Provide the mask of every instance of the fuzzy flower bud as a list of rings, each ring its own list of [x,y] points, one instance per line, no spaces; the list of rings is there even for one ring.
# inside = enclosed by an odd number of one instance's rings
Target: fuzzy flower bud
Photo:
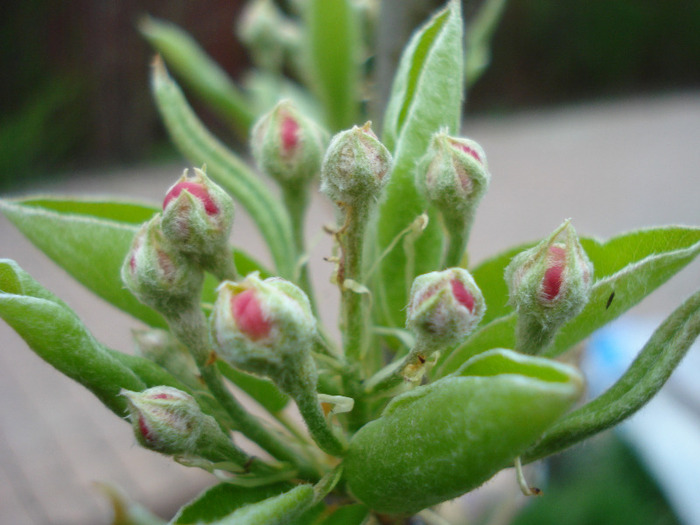
[[[282,184],[288,184],[308,181],[320,173],[322,159],[328,139],[326,132],[310,119],[303,116],[290,101],[284,100],[279,103],[256,123],[252,131],[251,147],[254,158],[262,171]]]
[[[169,243],[162,232],[160,214],[144,224],[135,236],[121,270],[121,277],[127,288],[142,302],[167,316],[173,314],[198,301],[203,278],[203,273],[192,266],[186,258]]]
[[[578,240],[575,230],[567,220],[547,238],[534,247],[515,256],[505,271],[505,277],[509,290],[510,302],[519,314],[517,341],[531,353],[542,350],[552,339],[559,327],[580,313],[588,301],[591,293],[593,274],[593,267]],[[537,344],[539,348],[530,347]]]
[[[289,23],[279,9],[272,0],[254,0],[247,3],[239,19],[237,30],[238,35],[242,42],[248,46],[252,54],[253,59],[257,66],[266,70],[277,71],[282,65],[284,54],[286,36],[289,31],[287,27]]]
[[[129,411],[129,418],[132,424],[136,438],[144,447],[169,455],[181,455],[194,454],[197,450],[197,443],[202,433],[210,422],[205,420],[212,418],[203,414],[194,398],[188,394],[175,388],[163,386],[146,389],[141,393],[124,390],[120,393],[127,398]]]
[[[419,171],[418,184],[424,193],[429,203],[437,208],[449,224],[463,222],[466,214],[473,213],[474,209],[487,190],[490,180],[485,154],[481,146],[474,141],[466,138],[453,138],[442,131],[433,135],[428,151],[422,162]]]
[[[456,344],[465,338],[476,326],[484,315],[486,307],[483,295],[468,271],[460,268],[452,268],[439,272],[433,272],[418,276],[412,285],[407,315],[407,327],[413,331],[418,340],[419,346],[429,351]]]
[[[217,256],[222,250],[230,257],[227,248],[227,242],[233,222],[234,207],[232,198],[221,188],[210,180],[203,170],[195,168],[193,178],[189,176],[186,169],[181,177],[167,192],[163,203],[162,226],[163,233],[176,249],[198,261],[202,261]]]
[[[340,132],[333,137],[324,158],[321,173],[321,191],[334,201],[352,205],[368,202],[377,198],[388,179],[388,175],[392,161],[390,153],[371,130],[371,122],[367,122],[363,127],[354,126],[352,129]]]
[[[315,388],[317,373],[310,351],[316,332],[316,321],[312,313],[308,298],[298,287],[280,278],[269,278],[262,281],[255,272],[240,283],[226,281],[219,286],[218,295],[211,318],[211,327],[214,344],[220,357],[241,370],[270,378],[283,390],[294,397],[299,388]]]

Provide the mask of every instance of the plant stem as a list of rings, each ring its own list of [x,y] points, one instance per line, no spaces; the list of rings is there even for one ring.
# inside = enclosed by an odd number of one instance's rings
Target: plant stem
[[[341,327],[343,334],[343,346],[346,359],[352,363],[361,362],[365,352],[368,332],[367,327],[368,321],[367,310],[362,294],[346,285],[346,281],[363,284],[362,268],[363,246],[363,239],[366,227],[368,212],[367,207],[352,206],[346,206],[342,208],[345,213],[345,223],[338,236],[342,252],[341,265],[338,272],[338,284],[341,289]]]
[[[290,394],[294,399],[305,422],[314,440],[323,451],[334,456],[342,456],[345,447],[339,440],[334,433],[324,414],[315,391],[310,389],[302,389],[298,393]]]
[[[300,264],[298,282],[309,298],[313,310],[316,311],[315,297],[313,291],[312,284],[309,275],[307,262],[302,260],[306,255],[306,251],[304,229],[305,218],[309,200],[309,187],[307,183],[303,182],[289,182],[280,186],[284,203],[289,214],[292,230],[293,239],[296,251],[297,260],[297,264]]]

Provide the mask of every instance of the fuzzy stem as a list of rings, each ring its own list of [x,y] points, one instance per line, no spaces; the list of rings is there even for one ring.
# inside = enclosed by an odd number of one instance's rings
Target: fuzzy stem
[[[341,267],[339,271],[338,285],[341,289],[341,326],[343,333],[343,347],[346,358],[352,363],[361,361],[366,350],[368,321],[367,311],[364,299],[360,293],[344,285],[348,279],[362,285],[363,281],[362,271],[363,239],[367,223],[368,211],[366,207],[354,206],[356,207],[347,206],[343,208],[345,212],[345,223],[338,235],[342,253]]]
[[[541,322],[532,316],[525,314],[519,314],[516,325],[515,336],[516,341],[514,350],[518,352],[530,355],[537,355],[543,352],[552,342],[557,331],[558,327],[544,327]]]
[[[462,264],[465,254],[474,218],[474,209],[466,213],[455,220],[448,221],[443,214],[443,225],[444,223],[447,239],[447,247],[443,266],[444,268],[459,267],[463,267]]]
[[[324,452],[336,456],[342,456],[345,448],[333,432],[324,414],[315,390],[309,388],[305,388],[290,394],[294,399],[313,439]]]
[[[303,182],[297,183],[289,183],[280,185],[284,202],[289,215],[292,229],[292,233],[298,261],[306,255],[304,228],[305,219],[309,201],[309,185]],[[308,270],[308,265],[305,261],[299,269],[298,283],[308,296],[313,310],[316,311],[315,298]]]

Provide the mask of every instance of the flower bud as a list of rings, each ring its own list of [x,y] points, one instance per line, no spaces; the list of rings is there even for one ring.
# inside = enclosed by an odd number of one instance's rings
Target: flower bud
[[[429,203],[441,213],[449,226],[459,227],[460,223],[464,223],[466,214],[472,213],[487,190],[490,180],[485,154],[481,146],[474,141],[466,138],[454,138],[441,131],[433,135],[427,154],[423,159],[419,170],[418,184]]]
[[[439,272],[433,272],[418,276],[412,285],[407,315],[407,327],[413,331],[417,338],[417,345],[429,351],[453,345],[464,339],[475,327],[484,315],[486,307],[483,295],[468,271],[461,268],[452,268]]]
[[[310,349],[316,336],[316,321],[312,313],[308,298],[298,287],[280,278],[269,278],[261,281],[255,272],[240,283],[225,281],[218,287],[218,295],[211,318],[211,327],[214,344],[220,357],[241,370],[270,378],[283,390],[294,397],[299,385],[310,385],[315,389],[317,374],[316,369],[310,353]]]
[[[168,191],[163,202],[162,229],[165,236],[177,250],[200,261],[219,255],[222,250],[230,257],[227,247],[227,243],[233,222],[234,207],[232,198],[221,188],[210,180],[203,170],[195,168],[193,177],[189,177],[186,169],[181,177]]]
[[[125,396],[128,402],[129,416],[137,440],[145,447],[168,455],[184,455],[196,453],[198,441],[207,424],[205,420],[212,417],[204,415],[193,397],[182,391],[172,387],[160,386],[147,389],[140,393],[126,390],[122,390],[121,394]]]
[[[172,315],[198,301],[204,274],[192,266],[187,259],[168,242],[162,232],[160,214],[156,216],[144,224],[135,236],[121,270],[121,277],[127,288],[142,302],[167,316]]]
[[[267,70],[276,71],[280,69],[283,61],[286,35],[289,31],[286,27],[290,24],[272,0],[254,0],[247,3],[239,19],[237,30],[238,35],[242,42],[248,46],[251,52],[253,60],[258,67]]]
[[[310,180],[320,172],[321,163],[327,140],[327,133],[310,119],[303,116],[290,101],[286,100],[280,102],[257,122],[252,131],[251,147],[254,158],[262,171],[282,184],[296,183]]]
[[[354,126],[352,129],[340,132],[333,137],[324,158],[321,170],[321,191],[334,201],[352,205],[368,202],[377,198],[387,181],[392,159],[388,150],[378,139],[371,129],[371,122],[367,122],[363,127]]]
[[[517,340],[527,348],[529,353],[542,350],[551,340],[560,326],[580,313],[589,299],[592,286],[593,267],[578,240],[575,230],[567,220],[547,238],[534,247],[515,256],[505,271],[505,277],[509,290],[510,302],[519,315]],[[538,349],[531,345],[539,345]]]

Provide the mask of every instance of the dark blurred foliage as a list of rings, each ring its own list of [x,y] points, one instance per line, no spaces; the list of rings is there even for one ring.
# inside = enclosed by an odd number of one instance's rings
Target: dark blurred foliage
[[[233,35],[232,26],[244,0],[210,0],[202,3],[189,0],[73,0],[65,3],[52,0],[9,0],[0,7],[0,66],[3,72],[0,87],[0,189],[16,185],[32,176],[104,164],[123,164],[155,158],[166,141],[148,90],[148,65],[153,54],[136,30],[137,18],[146,12],[186,28],[225,69],[238,79],[247,65],[245,52]],[[495,37],[492,66],[469,96],[470,112],[498,111],[607,96],[634,94],[655,90],[700,87],[700,1],[685,0],[511,0]],[[205,114],[207,122],[216,124],[216,120]]]
[[[700,2],[693,0],[509,0],[504,16],[497,30],[493,44],[491,66],[470,93],[469,111],[505,110],[606,97],[615,97],[678,89],[700,88]]]
[[[547,486],[543,488],[543,497],[532,499],[529,504],[511,524],[516,525],[680,525],[663,495],[632,450],[611,431],[587,442],[584,446],[574,448],[550,460],[550,478]]]
[[[0,189],[17,185],[28,178],[56,170],[67,171],[88,166],[128,163],[153,157],[164,138],[148,86],[148,70],[153,52],[137,32],[136,24],[140,16],[148,14],[168,20],[187,28],[218,62],[235,76],[245,67],[246,58],[243,50],[232,34],[233,23],[242,5],[241,1],[221,0],[194,2],[187,0],[73,0],[66,2],[51,0],[9,0],[0,7],[0,66],[3,72],[0,87]]]

